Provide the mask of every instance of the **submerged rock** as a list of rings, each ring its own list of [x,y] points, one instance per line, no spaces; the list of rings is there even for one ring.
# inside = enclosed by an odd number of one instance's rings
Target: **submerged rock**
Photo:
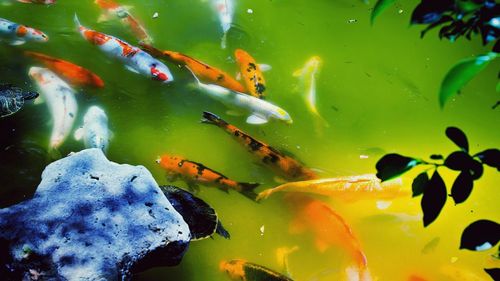
[[[150,173],[142,166],[121,165],[108,161],[100,149],[89,149],[64,158],[47,166],[42,175],[42,180],[31,200],[0,210],[0,280],[128,280],[132,274],[155,266],[174,265],[179,263],[189,243],[190,235],[188,226],[165,197]]]

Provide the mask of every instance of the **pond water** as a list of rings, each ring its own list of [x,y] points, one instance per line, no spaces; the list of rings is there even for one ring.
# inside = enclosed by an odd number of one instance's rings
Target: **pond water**
[[[416,2],[402,0],[382,14],[372,27],[369,20],[372,5],[355,0],[236,0],[233,28],[228,33],[226,50],[221,48],[222,31],[217,16],[206,0],[120,0],[121,5],[133,6],[130,12],[144,24],[157,48],[182,52],[236,76],[238,70],[233,51],[239,47],[250,53],[258,62],[271,65],[272,69],[264,73],[267,84],[267,100],[285,109],[293,119],[293,124],[272,121],[263,125],[250,125],[245,122],[246,117],[227,114],[228,108],[191,86],[195,82],[189,72],[171,63],[166,62],[175,78],[173,83],[163,84],[126,70],[121,62],[108,57],[95,46],[85,41],[77,31],[73,19],[75,12],[84,26],[115,36],[135,45],[137,41],[130,29],[116,20],[97,22],[102,10],[92,1],[58,0],[56,5],[35,5],[13,2],[0,6],[0,17],[35,27],[45,32],[51,39],[46,43],[28,43],[20,46],[0,45],[0,80],[36,91],[36,84],[28,77],[28,68],[38,64],[22,55],[24,50],[40,52],[76,63],[97,73],[106,82],[103,89],[77,88],[78,113],[75,127],[82,123],[83,115],[90,106],[98,105],[106,111],[113,134],[107,157],[114,162],[147,166],[159,184],[168,184],[164,171],[154,162],[160,154],[174,154],[201,163],[237,181],[262,183],[257,192],[278,185],[276,175],[219,128],[200,123],[202,111],[210,111],[258,139],[289,153],[316,171],[321,178],[375,173],[375,163],[385,153],[393,152],[413,156],[425,156],[435,153],[449,153],[457,148],[443,135],[447,126],[457,126],[467,133],[472,150],[479,151],[500,145],[500,111],[491,107],[499,100],[495,90],[498,61],[469,83],[442,111],[438,104],[439,86],[448,69],[461,59],[485,53],[489,50],[478,40],[439,41],[435,30],[420,40],[421,27],[409,27],[409,19]],[[500,222],[498,196],[499,174],[493,169],[487,168],[467,202],[456,206],[449,199],[439,219],[425,229],[421,221],[420,200],[408,196],[394,199],[386,210],[377,208],[376,200],[345,202],[327,197],[316,197],[345,219],[359,241],[374,280],[406,280],[413,274],[429,280],[490,280],[482,269],[495,263],[489,254],[459,250],[460,235],[465,227],[475,220],[486,218]],[[198,196],[213,206],[231,236],[230,241],[219,237],[193,242],[180,266],[154,269],[135,276],[133,280],[230,280],[218,267],[221,260],[240,258],[280,271],[284,270],[275,257],[278,248],[298,246],[298,250],[290,255],[288,268],[294,280],[345,280],[345,270],[353,260],[343,246],[335,245],[322,252],[317,249],[312,231],[299,234],[289,232],[293,214],[281,193],[257,204],[235,192],[225,193],[211,187],[201,187]],[[39,181],[41,172],[47,163],[45,153],[52,128],[51,117],[46,105],[27,104],[15,115],[0,119],[0,150],[10,149],[0,160],[1,175],[0,204],[5,207],[30,197]],[[329,125],[319,125],[302,98],[299,82],[292,74],[313,56],[320,56],[322,63],[316,85],[318,109]],[[83,149],[83,143],[69,137],[59,150],[62,155]],[[411,191],[412,172],[403,178],[403,188]],[[444,179],[450,187],[456,173],[443,171]],[[176,186],[188,188],[184,181],[175,181]]]

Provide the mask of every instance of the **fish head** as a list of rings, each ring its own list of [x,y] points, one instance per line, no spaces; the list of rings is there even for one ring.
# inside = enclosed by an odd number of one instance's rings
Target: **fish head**
[[[44,33],[39,30],[29,27],[27,27],[27,32],[25,36],[25,38],[32,41],[41,42],[47,42],[49,39],[49,37]]]
[[[97,122],[105,124],[108,122],[108,118],[104,110],[97,106],[91,106],[87,111],[87,112],[84,117],[84,123]]]
[[[247,261],[236,259],[235,260],[225,261],[221,261],[219,265],[219,270],[224,271],[229,275],[231,279],[236,280],[242,280],[245,276],[244,265]]]
[[[150,55],[142,51],[137,55],[137,64],[143,73],[149,76],[154,80],[166,83],[172,82],[174,79],[169,69],[166,65],[150,56]]]
[[[31,67],[29,70],[28,75],[35,81],[40,85],[42,85],[46,84],[50,81],[52,80],[53,76],[56,76],[51,71],[46,68],[36,67]]]
[[[280,108],[278,108],[274,113],[274,117],[277,119],[281,120],[288,124],[292,124],[293,122],[293,120],[289,114],[284,110]]]
[[[181,157],[164,154],[156,160],[156,163],[160,165],[161,165],[161,167],[169,171],[175,170],[182,165],[182,159]]]
[[[241,49],[236,49],[234,55],[235,55],[235,59],[239,62],[241,62],[245,60],[249,57],[249,54],[245,51]]]

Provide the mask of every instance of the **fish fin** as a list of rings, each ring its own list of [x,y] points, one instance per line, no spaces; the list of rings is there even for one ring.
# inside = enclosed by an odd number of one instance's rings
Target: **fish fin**
[[[258,197],[257,193],[255,193],[254,189],[260,185],[260,183],[238,183],[238,187],[239,186],[241,190],[238,192],[250,199],[254,201],[256,201],[257,195]]]
[[[82,26],[80,22],[76,13],[74,15],[74,22],[77,27],[78,27]]]
[[[130,66],[126,65],[125,64],[125,68],[130,71],[134,73],[139,74],[139,72]]]
[[[272,66],[268,64],[259,64],[260,69],[263,73],[264,72],[268,71],[272,69]]]
[[[229,124],[218,116],[210,112],[204,111],[203,114],[203,118],[201,119],[201,123],[217,125],[215,126],[221,126],[223,127],[228,125]]]
[[[292,75],[294,76],[292,77],[299,77],[303,74],[303,70],[302,69],[298,69],[294,71]]]
[[[274,177],[273,178],[273,179],[276,183],[283,184],[287,182],[284,178],[276,176]]]
[[[226,113],[227,114],[231,116],[241,116],[243,115],[242,112],[235,110],[227,110]]]
[[[258,194],[255,200],[257,201],[257,202],[267,198],[274,193],[273,191],[274,189],[272,188],[268,188],[270,189],[267,189],[263,191]]]
[[[236,80],[240,81],[242,77],[241,72],[237,72],[236,76],[235,77]]]
[[[221,47],[222,49],[226,49],[227,45],[227,32],[224,32],[224,33],[221,39]]]
[[[167,173],[166,176],[167,181],[170,182],[174,182],[178,179],[179,175],[175,173]]]
[[[131,5],[122,5],[124,6],[120,6],[127,11],[133,10],[135,7]]]
[[[113,131],[109,130],[108,132],[110,141],[112,139],[114,139],[115,135]]]
[[[390,207],[392,203],[391,201],[387,201],[381,200],[376,202],[376,205],[379,210],[384,210]]]
[[[101,13],[97,20],[98,23],[106,22],[111,20],[112,19],[110,14],[106,12],[102,12],[104,13]]]
[[[184,67],[189,70],[195,79],[198,85],[202,84],[198,77],[197,77],[191,68],[187,66]]]
[[[246,121],[248,124],[259,125],[264,124],[268,122],[268,119],[263,118],[259,116],[252,114],[254,115],[250,115],[246,120]]]
[[[79,141],[83,138],[84,132],[84,131],[83,127],[81,127],[77,129],[74,134],[74,138],[78,141]]]
[[[218,220],[216,229],[216,233],[225,238],[226,239],[230,239],[230,234],[223,226],[220,220]]]
[[[315,241],[315,245],[318,251],[322,253],[326,251],[330,246],[328,243],[321,239],[316,239]]]
[[[200,189],[200,187],[195,183],[191,181],[189,181],[187,182],[188,188],[192,193],[199,193]]]
[[[22,45],[26,43],[26,41],[22,40],[12,40],[14,41],[10,41],[9,44],[9,45],[13,46],[17,46]]]

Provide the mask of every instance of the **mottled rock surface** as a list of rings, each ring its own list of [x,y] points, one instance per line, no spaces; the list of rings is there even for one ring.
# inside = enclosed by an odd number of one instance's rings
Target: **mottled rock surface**
[[[154,266],[173,265],[179,263],[189,243],[190,235],[188,226],[168,201],[147,169],[141,166],[121,165],[108,161],[99,149],[89,149],[64,158],[47,166],[42,175],[42,180],[31,200],[0,210],[0,272],[1,280],[19,280],[26,278],[45,280],[128,280],[132,274]]]

